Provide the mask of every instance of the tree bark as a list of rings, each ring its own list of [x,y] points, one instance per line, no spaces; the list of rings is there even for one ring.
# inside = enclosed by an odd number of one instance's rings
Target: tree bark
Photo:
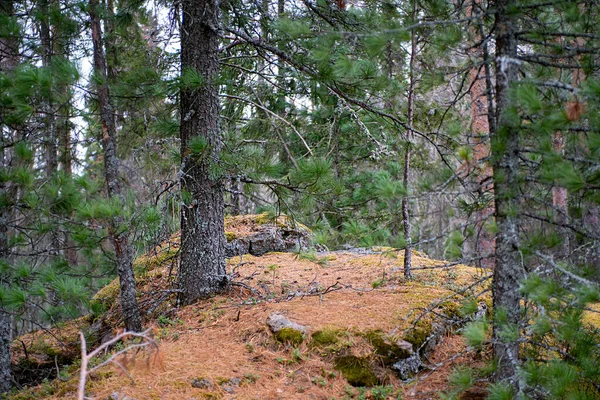
[[[4,305],[0,303],[0,394],[8,392],[12,388],[10,346],[12,339],[12,317],[9,312],[5,309]],[[13,38],[0,38],[0,72],[4,73],[9,72],[17,66],[18,62],[18,46],[16,42]],[[0,201],[0,263],[8,263],[9,252],[8,241],[8,225],[11,212],[9,208],[8,202]],[[8,145],[6,138],[7,129],[0,123],[0,170],[6,170],[9,166],[9,160],[4,148]],[[14,4],[12,0],[0,0],[0,15],[11,17],[14,16]],[[9,196],[7,184],[4,180],[0,180],[0,200]],[[0,284],[7,287],[10,283],[8,275],[0,274]],[[3,118],[0,114],[0,122]]]
[[[406,279],[413,279],[412,268],[412,246],[411,231],[412,229],[410,217],[410,205],[407,197],[410,184],[411,141],[413,137],[412,131],[413,127],[415,78],[414,75],[414,66],[416,57],[417,45],[417,38],[414,28],[411,32],[411,51],[409,65],[409,79],[408,102],[408,108],[407,113],[408,121],[407,142],[404,160],[403,183],[405,189],[407,193],[402,199],[401,205],[403,221],[403,232],[406,243],[404,254],[404,275]],[[416,1],[413,1],[413,6],[412,15],[414,21],[417,16]]]
[[[516,31],[514,9],[516,5],[514,0],[499,0],[495,2],[496,70],[496,130],[492,138],[492,151],[494,186],[495,212],[498,229],[496,244],[496,261],[493,279],[493,299],[495,316],[506,314],[506,321],[500,322],[496,319],[493,331],[493,350],[499,364],[496,374],[496,380],[506,382],[513,386],[516,398],[522,397],[518,373],[519,365],[519,345],[517,340],[509,340],[501,336],[504,323],[520,327],[521,317],[521,296],[519,292],[519,282],[524,275],[520,250],[519,230],[520,226],[518,193],[519,189],[519,138],[518,127],[512,126],[506,115],[510,106],[509,89],[512,83],[516,81],[518,69]]]
[[[109,198],[118,198],[123,202],[119,180],[118,160],[116,150],[116,129],[113,111],[110,102],[106,60],[104,50],[100,20],[98,10],[98,0],[90,0],[89,7],[93,46],[94,71],[100,82],[97,87],[102,136],[102,144],[104,155],[104,172]],[[128,242],[128,233],[122,231],[121,227],[124,221],[118,217],[114,217],[110,223],[109,232],[115,252],[120,285],[120,300],[126,329],[130,331],[141,332],[142,324],[136,297],[136,283],[132,266],[133,250]]]
[[[482,66],[474,66],[470,71],[471,126],[471,134],[469,138],[469,143],[473,148],[473,156],[472,165],[467,165],[467,173],[474,176],[475,192],[481,201],[487,202],[485,194],[490,193],[493,189],[490,183],[490,179],[493,173],[487,161],[490,154],[489,144],[490,124],[488,119],[489,115],[487,75],[488,71],[486,58],[484,54],[487,53],[486,43],[482,43],[480,47],[473,48],[470,53],[475,60],[485,60]],[[494,215],[494,208],[492,204],[487,204],[482,208],[478,208],[474,214],[476,222],[475,226],[476,230],[475,245],[476,256],[485,256],[478,263],[480,267],[489,270],[493,268],[495,261],[493,256],[495,245],[495,241],[493,235],[485,229],[485,222]],[[481,0],[474,0],[467,5],[466,15],[469,19],[474,15],[480,15]],[[479,19],[476,26],[471,28],[471,42],[475,44],[482,42],[479,27],[481,23]]]
[[[181,91],[181,125],[180,129],[182,161],[180,175],[181,189],[185,197],[188,193],[190,201],[182,206],[181,227],[181,255],[180,280],[182,291],[180,299],[183,304],[189,304],[200,298],[205,298],[223,290],[228,282],[225,267],[225,251],[223,181],[218,170],[220,153],[223,147],[223,140],[220,125],[220,107],[218,95],[217,76],[219,69],[218,47],[219,41],[219,5],[217,0],[182,0],[181,56],[182,72],[194,71],[204,79],[200,87],[184,87]],[[207,151],[201,155],[190,153],[189,142],[197,138],[203,139],[207,145]]]

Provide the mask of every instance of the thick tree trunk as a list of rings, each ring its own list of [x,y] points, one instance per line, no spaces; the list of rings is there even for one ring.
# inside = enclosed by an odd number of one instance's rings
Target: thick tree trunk
[[[12,339],[12,317],[0,302],[0,395],[9,391],[12,387],[10,346]],[[18,49],[16,40],[9,38],[2,38],[0,41],[0,71],[3,73],[13,70],[18,64]],[[9,251],[8,244],[8,229],[9,217],[11,214],[7,201],[0,201],[0,259],[0,263],[8,262]],[[9,160],[4,148],[8,146],[7,133],[8,129],[0,123],[0,170],[6,170],[9,166]],[[0,0],[0,15],[11,17],[14,16],[14,5],[12,0]],[[7,184],[2,180],[0,180],[0,200],[9,196]],[[8,275],[0,274],[0,285],[7,286],[10,284]],[[3,118],[0,114],[0,122]]]
[[[100,82],[97,87],[102,136],[102,144],[104,155],[104,171],[108,194],[109,198],[117,198],[123,201],[119,180],[118,161],[116,150],[116,129],[113,112],[110,102],[110,95],[107,79],[107,69],[102,37],[102,33],[98,9],[98,0],[90,0],[89,7],[93,46],[94,70]],[[127,232],[122,232],[120,228],[123,222],[120,218],[113,218],[109,229],[116,256],[117,268],[120,281],[120,299],[126,330],[139,332],[143,329],[136,297],[136,283],[132,266],[133,250],[129,244]]]
[[[228,280],[225,269],[225,251],[223,182],[218,169],[219,163],[219,155],[223,147],[222,134],[220,127],[220,109],[216,79],[219,69],[218,47],[219,41],[219,8],[217,0],[182,0],[183,21],[181,31],[181,60],[183,73],[189,70],[194,71],[202,76],[203,82],[200,87],[181,88],[181,126],[180,130],[182,163],[180,174],[181,189],[184,194],[189,194],[189,200],[182,208],[181,231],[181,255],[180,278],[182,291],[181,300],[183,304],[189,304],[200,298],[204,298],[221,291],[226,287]],[[207,151],[202,155],[192,154],[189,147],[190,141],[198,138],[203,139],[207,145]]]
[[[473,164],[468,166],[467,173],[474,178],[470,181],[475,185],[474,191],[482,201],[487,201],[485,195],[493,190],[490,183],[490,179],[492,175],[492,170],[487,161],[490,151],[489,146],[490,124],[488,119],[489,113],[487,91],[488,93],[487,78],[487,61],[484,56],[486,43],[482,43],[482,47],[472,48],[471,54],[475,60],[484,60],[484,66],[475,66],[471,69],[470,75],[471,125],[471,134],[469,138],[469,143],[473,148]],[[493,255],[495,244],[494,236],[484,228],[486,221],[494,215],[493,205],[489,204],[475,212],[476,228],[475,246],[476,256],[484,257],[478,263],[481,268],[491,270],[495,263]],[[475,15],[481,15],[481,0],[473,0],[467,7],[466,14],[469,18]],[[481,43],[481,36],[479,29],[480,20],[475,27],[471,27],[472,43]]]
[[[508,340],[502,337],[501,332],[505,324],[520,326],[521,318],[521,296],[519,292],[519,281],[524,277],[524,273],[520,251],[519,224],[519,140],[518,127],[512,126],[506,115],[510,105],[509,88],[517,78],[518,66],[514,16],[515,0],[499,0],[495,2],[496,68],[496,107],[497,129],[492,139],[492,156],[493,160],[495,209],[498,231],[496,245],[496,262],[493,279],[493,294],[494,312],[497,318],[501,314],[506,314],[506,320],[500,323],[496,317],[493,333],[493,349],[499,365],[496,375],[497,380],[509,383],[514,387],[516,397],[521,397],[521,389],[518,375],[519,363],[519,345],[517,340]]]

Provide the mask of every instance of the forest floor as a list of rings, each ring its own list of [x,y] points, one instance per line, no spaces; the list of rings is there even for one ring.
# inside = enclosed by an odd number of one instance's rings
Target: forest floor
[[[402,274],[403,251],[375,247],[371,249],[306,254],[268,253],[259,257],[248,255],[228,259],[228,269],[236,283],[229,292],[186,307],[165,308],[148,323],[154,338],[159,345],[159,353],[138,354],[136,362],[129,363],[126,374],[110,364],[89,377],[86,395],[94,399],[144,400],[149,399],[197,400],[208,399],[436,399],[439,392],[449,390],[448,377],[457,366],[484,365],[486,355],[469,351],[455,329],[443,334],[435,348],[423,357],[425,368],[411,379],[402,382],[390,367],[373,355],[376,351],[374,337],[405,337],[415,326],[423,328],[425,321],[432,321],[453,303],[456,316],[461,300],[487,289],[486,271],[460,264],[445,268],[445,261],[433,260],[420,253],[413,256],[414,280],[406,281]],[[78,373],[76,365],[63,371],[61,380],[51,380],[14,395],[12,399],[63,399],[76,397]],[[165,246],[145,258],[142,290],[149,294],[158,287],[168,287],[172,265],[161,253]],[[371,388],[353,387],[336,363],[340,355],[351,355],[357,360],[369,359],[377,379]],[[310,327],[302,343],[282,343],[275,338],[265,321],[275,311],[295,322]],[[483,381],[462,398],[485,398]],[[21,343],[40,343],[33,333],[20,339]],[[65,337],[77,331],[78,325],[71,325],[72,333],[55,331],[55,335]],[[331,339],[317,341],[315,333],[329,335]],[[15,348],[15,357],[23,355]],[[44,341],[54,340],[46,335]]]
[[[298,323],[309,326],[312,332],[327,329],[347,332],[346,340],[354,353],[368,353],[373,351],[365,341],[361,342],[359,333],[378,331],[389,333],[408,329],[411,322],[439,300],[456,292],[482,278],[484,271],[465,266],[416,270],[414,281],[405,281],[397,270],[402,263],[402,252],[363,254],[353,252],[318,254],[316,261],[302,260],[292,253],[270,253],[260,257],[247,255],[229,260],[230,268],[236,268],[237,281],[257,289],[255,294],[238,285],[230,293],[172,311],[169,317],[159,317],[154,323],[153,333],[160,346],[160,361],[147,364],[141,355],[136,366],[129,366],[129,377],[111,365],[92,376],[87,386],[88,394],[95,399],[124,398],[138,399],[289,399],[394,398],[427,399],[438,398],[437,393],[448,389],[448,377],[455,366],[483,362],[473,353],[467,351],[462,338],[450,332],[427,358],[427,368],[409,382],[402,382],[389,372],[374,389],[353,388],[335,367],[331,355],[311,345],[310,337],[297,347],[275,341],[265,322],[268,316],[277,311]],[[40,392],[28,391],[32,398],[58,399],[75,397],[77,376],[69,380],[46,383],[45,392],[55,392],[46,396]],[[415,268],[433,267],[444,263],[421,257],[414,257]],[[194,388],[192,381],[210,382],[211,388]],[[161,267],[151,272],[162,277]]]

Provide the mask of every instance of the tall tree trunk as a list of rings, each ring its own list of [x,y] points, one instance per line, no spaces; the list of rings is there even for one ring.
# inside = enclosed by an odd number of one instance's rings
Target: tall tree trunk
[[[44,141],[46,150],[45,165],[46,178],[49,179],[57,172],[58,164],[57,130],[54,106],[53,105],[53,87],[47,97],[42,100],[42,108],[45,133]],[[38,9],[40,17],[40,30],[42,65],[45,69],[50,69],[53,57],[54,57],[52,41],[51,28],[49,22],[49,0],[39,0],[38,5]],[[60,242],[59,224],[56,218],[49,217],[49,223],[55,227],[49,234],[49,241],[47,249],[51,259],[59,254]]]
[[[49,177],[56,172],[58,163],[57,150],[57,136],[55,119],[51,95],[51,93],[49,98],[43,100],[43,106],[45,130],[46,138],[45,137],[46,149],[46,176]],[[40,16],[40,32],[42,59],[42,65],[46,68],[50,68],[53,55],[53,49],[49,21],[49,4],[48,0],[40,0],[38,5]]]
[[[184,87],[181,91],[181,125],[180,129],[182,162],[180,174],[181,189],[184,194],[189,194],[190,201],[182,207],[181,230],[181,257],[180,276],[182,292],[180,297],[183,304],[189,304],[200,298],[204,298],[223,290],[228,282],[225,267],[225,251],[223,182],[218,170],[220,153],[223,147],[223,140],[220,125],[220,109],[217,82],[219,67],[218,47],[219,41],[219,4],[217,0],[182,0],[181,55],[182,72],[194,71],[203,77],[203,84],[199,87]],[[191,140],[203,139],[209,148],[202,156],[192,154],[189,147]]]
[[[104,172],[109,198],[117,198],[124,202],[120,187],[118,161],[116,150],[116,129],[113,111],[111,107],[107,73],[107,68],[103,44],[102,33],[98,9],[98,0],[90,0],[89,8],[93,46],[94,71],[100,82],[97,87],[102,136],[102,144],[104,155]],[[142,324],[136,297],[136,283],[132,266],[133,249],[128,242],[128,233],[120,230],[124,221],[120,218],[116,217],[111,220],[109,229],[116,256],[118,274],[120,281],[120,299],[126,330],[138,332],[142,330]]]
[[[0,394],[8,392],[11,388],[11,360],[10,351],[12,324],[12,319],[10,314],[5,310],[4,305],[0,303]],[[8,263],[9,250],[8,245],[8,233],[9,211],[7,206],[1,204],[0,209],[0,263]],[[8,161],[4,150],[6,145],[4,127],[0,125],[0,170],[6,170],[8,166]],[[7,195],[7,188],[4,181],[0,179],[0,202],[5,204],[4,199]],[[0,40],[0,59],[2,60],[0,70],[4,71],[4,58],[3,53],[7,47]],[[10,283],[9,276],[0,273],[0,285],[8,287]],[[5,8],[9,2],[0,2],[0,15],[9,11]]]
[[[515,397],[522,397],[518,373],[519,365],[519,345],[517,340],[512,340],[502,337],[502,331],[507,323],[514,327],[520,327],[521,313],[519,282],[524,276],[520,248],[519,228],[520,224],[518,192],[519,184],[519,140],[518,127],[513,126],[506,115],[510,105],[509,92],[512,83],[516,81],[518,69],[515,18],[514,10],[516,6],[515,0],[497,0],[495,4],[496,68],[496,108],[497,128],[492,138],[492,151],[494,184],[495,210],[498,231],[496,245],[496,262],[493,278],[493,300],[496,319],[493,331],[493,349],[499,365],[496,375],[497,380],[510,383],[515,390]],[[497,318],[506,314],[506,318]]]
[[[73,94],[69,84],[60,81],[56,88],[56,97],[58,100],[55,105],[56,109],[56,127],[58,163],[58,168],[62,173],[67,181],[72,180],[73,151],[71,134],[72,130],[71,116],[72,110],[71,104],[73,99]],[[69,38],[59,24],[53,27],[53,54],[65,60],[69,60],[70,49],[69,44]],[[71,238],[68,230],[63,231],[64,255],[70,265],[77,265],[78,261],[76,246],[74,242]],[[50,4],[54,7],[60,6],[56,0],[52,0]],[[74,210],[67,216],[72,219],[74,216]]]
[[[409,65],[409,80],[408,103],[408,124],[409,128],[407,132],[407,140],[404,161],[403,184],[407,193],[410,185],[410,174],[411,142],[413,135],[414,96],[415,82],[414,69],[417,47],[417,38],[414,28],[411,32],[411,51]],[[410,204],[406,194],[402,199],[401,205],[403,221],[403,232],[406,243],[404,255],[404,275],[406,279],[413,279],[412,268],[412,248],[410,210]],[[417,16],[416,1],[413,1],[413,8],[412,12],[413,22]]]
[[[488,139],[490,134],[490,129],[488,99],[488,76],[489,70],[487,62],[487,43],[481,43],[481,47],[475,47],[470,51],[475,60],[484,60],[484,64],[480,66],[474,66],[470,71],[471,126],[471,134],[469,138],[469,143],[473,148],[473,155],[472,166],[468,166],[467,173],[474,178],[475,191],[480,201],[488,202],[486,194],[492,191],[491,183],[492,170],[487,161],[490,152]],[[485,222],[494,215],[494,209],[493,204],[485,204],[483,208],[478,207],[475,213],[476,227],[475,247],[476,255],[485,257],[478,262],[479,266],[485,269],[491,270],[495,262],[493,255],[495,244],[494,236],[485,229]],[[474,0],[467,5],[466,14],[468,18],[481,15],[481,0]],[[472,42],[476,44],[481,42],[481,35],[480,30],[481,20],[477,20],[476,25],[471,28]]]
[[[12,339],[12,317],[9,312],[5,309],[3,304],[0,303],[0,394],[8,392],[12,387],[10,346]],[[8,244],[8,230],[9,216],[12,214],[7,201],[2,201],[9,197],[8,188],[5,181],[0,179],[0,263],[9,263],[8,259],[10,251]],[[0,38],[0,72],[5,73],[9,72],[15,68],[18,63],[18,49],[16,40],[9,38]],[[9,129],[0,123],[0,170],[6,170],[9,166],[9,161],[5,149],[8,145],[9,140],[6,140]],[[14,17],[14,4],[12,0],[0,0],[0,15],[10,17]],[[4,286],[10,285],[9,276],[0,273],[0,284]],[[3,118],[0,114],[0,122]]]

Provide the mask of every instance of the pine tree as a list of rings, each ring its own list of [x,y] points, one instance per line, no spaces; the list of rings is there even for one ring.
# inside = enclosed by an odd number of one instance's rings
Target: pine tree
[[[497,380],[509,382],[518,396],[522,396],[522,387],[519,376],[519,335],[510,337],[505,334],[505,330],[519,330],[521,319],[521,295],[519,291],[519,281],[525,277],[520,252],[519,188],[519,156],[520,148],[519,133],[509,117],[510,98],[508,92],[517,79],[518,68],[516,32],[517,28],[513,9],[517,4],[511,0],[495,1],[496,75],[496,127],[492,141],[492,151],[496,221],[498,228],[495,253],[496,263],[494,270],[493,287],[494,310],[496,322],[494,326],[494,353],[499,362]]]
[[[107,67],[97,0],[91,0],[89,12],[94,50],[93,56],[94,62],[94,71],[98,80],[97,88],[102,136],[101,140],[104,153],[104,173],[109,198],[116,198],[124,204],[119,176],[119,163],[116,146],[116,129],[109,91]],[[136,297],[136,283],[132,265],[133,249],[129,243],[127,232],[123,230],[121,217],[115,216],[110,223],[111,225],[109,231],[115,252],[120,285],[120,299],[125,325],[127,330],[138,332],[142,332],[142,323]]]
[[[220,105],[218,94],[220,9],[216,0],[186,0],[182,2],[181,55],[182,86],[180,96],[181,169],[179,174],[183,201],[181,220],[181,262],[180,266],[181,300],[182,304],[189,304],[200,298],[206,297],[223,290],[228,282],[225,267],[223,176],[219,162],[220,154],[223,148],[223,138],[220,121]]]
[[[0,73],[4,75],[10,75],[11,71],[15,69],[18,63],[18,52],[17,41],[12,32],[8,27],[12,27],[14,22],[14,2],[10,0],[2,0],[0,4],[0,20],[3,26],[0,32]],[[8,232],[9,219],[11,215],[11,204],[9,197],[8,183],[5,177],[0,177],[0,274],[1,294],[5,294],[5,289],[10,283],[10,277],[7,272],[10,252]],[[4,298],[0,295],[0,394],[8,392],[12,386],[10,345],[12,340],[12,316],[9,312]],[[1,123],[0,128],[0,170],[3,174],[7,171],[10,161],[8,150],[12,140],[10,127]]]

